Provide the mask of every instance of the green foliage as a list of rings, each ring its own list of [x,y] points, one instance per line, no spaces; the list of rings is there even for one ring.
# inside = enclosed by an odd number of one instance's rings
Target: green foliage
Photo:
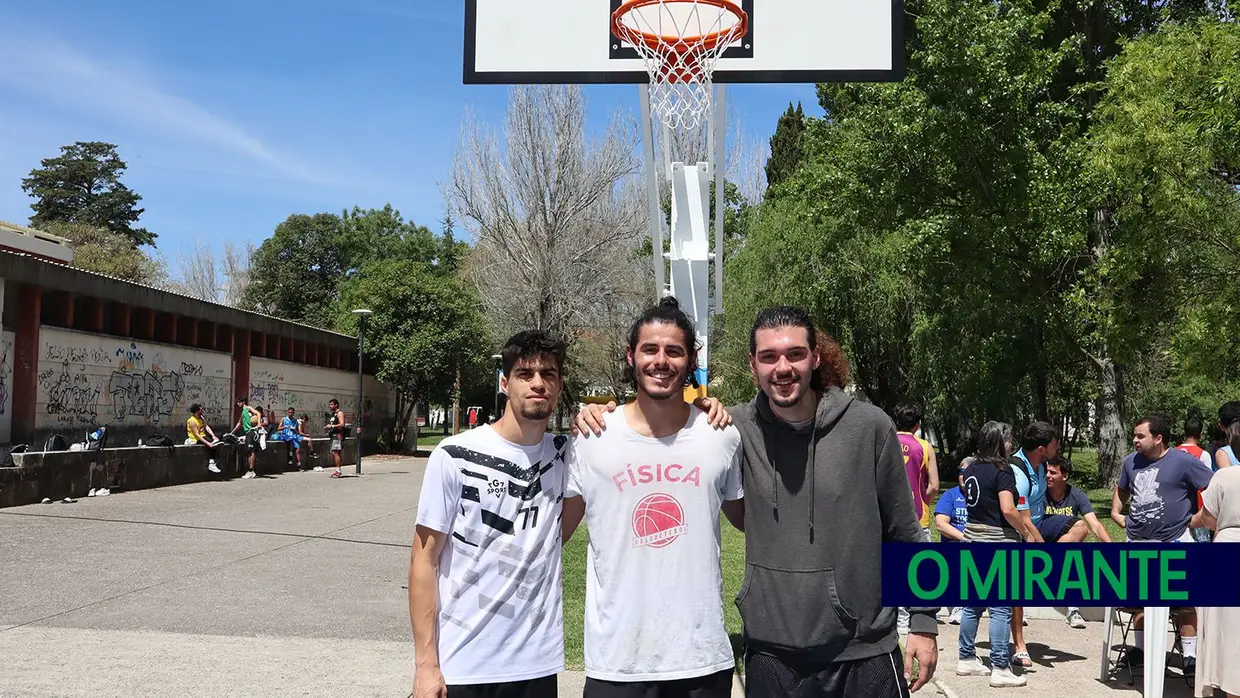
[[[357,308],[368,308],[374,313],[366,322],[366,352],[376,363],[376,377],[399,390],[410,402],[451,403],[458,365],[463,372],[485,373],[491,345],[474,291],[455,274],[447,273],[428,262],[404,258],[386,258],[369,261],[353,276],[343,281],[340,288],[340,297],[332,306],[335,330],[356,335],[359,318],[350,311]]]
[[[788,108],[778,121],[775,132],[770,141],[770,154],[765,169],[769,196],[771,189],[787,179],[795,172],[803,158],[803,135],[806,129],[805,117],[800,102],[795,107],[790,103]]]
[[[35,213],[30,220],[31,227],[46,229],[53,222],[77,223],[105,229],[128,238],[132,247],[155,244],[156,234],[134,225],[145,209],[136,208],[141,197],[119,181],[127,165],[117,154],[116,146],[107,142],[80,142],[61,147],[61,156],[41,160],[42,167],[32,170],[29,176],[22,180],[22,189],[37,200],[31,206]]]
[[[164,269],[141,250],[133,247],[131,240],[123,235],[101,228],[79,223],[53,222],[42,227],[44,231],[69,239],[73,245],[73,259],[72,266],[140,284],[154,285],[163,281]]]
[[[1159,341],[1179,327],[1213,330],[1236,326],[1235,271],[1240,265],[1236,220],[1237,122],[1235,25],[1199,19],[1211,9],[1203,2],[1121,2],[1110,5],[957,3],[923,0],[907,4],[908,75],[899,84],[838,84],[818,86],[825,118],[807,120],[800,163],[753,215],[742,247],[729,256],[724,345],[714,355],[725,374],[722,394],[740,400],[754,392],[746,361],[749,320],[764,305],[801,304],[845,346],[859,394],[886,409],[907,398],[927,405],[929,423],[950,440],[957,424],[999,418],[1019,424],[1040,416],[1079,426],[1088,421],[1107,366],[1116,368],[1121,408],[1161,401],[1180,411],[1187,403],[1158,390],[1169,381],[1204,388],[1204,383],[1182,380],[1186,371],[1211,370],[1206,382],[1221,391],[1234,382],[1235,349],[1223,341]],[[1203,404],[1220,393],[1200,390]],[[1126,404],[1122,380],[1131,373]]]
[[[459,266],[464,247],[450,236],[437,236],[425,227],[404,220],[390,204],[383,208],[366,210],[356,207],[339,215],[324,213],[312,215],[294,214],[277,226],[273,235],[262,243],[251,259],[249,282],[242,300],[242,307],[317,326],[331,326],[334,322],[331,311],[343,283],[359,275],[366,264],[378,260],[408,260],[430,265],[443,264],[445,269],[454,270]]]

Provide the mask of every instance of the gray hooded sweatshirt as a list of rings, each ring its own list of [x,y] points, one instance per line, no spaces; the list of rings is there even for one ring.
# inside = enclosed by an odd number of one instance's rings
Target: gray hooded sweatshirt
[[[760,392],[751,403],[728,409],[743,438],[746,547],[745,578],[737,599],[748,650],[816,664],[858,660],[889,653],[896,647],[896,608],[884,608],[881,601],[881,546],[884,541],[920,542],[921,535],[894,425],[882,411],[833,388],[821,395],[813,424],[797,429],[773,415],[767,396]],[[937,634],[936,608],[913,608],[910,620],[910,632]]]

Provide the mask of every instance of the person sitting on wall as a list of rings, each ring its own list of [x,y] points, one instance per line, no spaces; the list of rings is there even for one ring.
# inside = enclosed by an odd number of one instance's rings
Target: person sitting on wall
[[[221,472],[216,463],[215,457],[220,441],[205,421],[201,404],[195,403],[190,406],[191,415],[186,423],[187,433],[186,445],[192,445],[201,444],[208,448],[209,454],[208,469],[215,474]]]
[[[295,408],[289,407],[285,416],[282,420],[278,430],[270,437],[274,441],[283,441],[291,444],[295,457],[298,471],[304,470],[301,454],[301,449],[304,437],[300,423],[296,417]]]

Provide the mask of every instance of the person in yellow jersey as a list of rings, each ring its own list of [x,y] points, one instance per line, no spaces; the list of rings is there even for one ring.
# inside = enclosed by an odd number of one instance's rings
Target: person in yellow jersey
[[[215,459],[216,450],[220,444],[219,440],[205,421],[201,404],[195,403],[190,407],[191,414],[186,423],[187,433],[186,445],[192,445],[201,444],[209,449],[208,469],[214,473],[221,473]]]
[[[930,531],[933,519],[933,502],[939,491],[939,482],[936,457],[933,447],[916,433],[920,431],[923,412],[919,405],[904,403],[896,407],[893,416],[902,453],[904,466],[913,497],[914,509],[922,530],[922,542],[930,542]],[[909,634],[909,610],[903,607],[898,610],[897,631],[901,636]]]

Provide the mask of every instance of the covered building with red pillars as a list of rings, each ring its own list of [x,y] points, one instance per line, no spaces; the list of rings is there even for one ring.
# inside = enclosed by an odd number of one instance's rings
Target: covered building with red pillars
[[[159,432],[179,443],[184,440],[190,404],[202,404],[211,427],[220,435],[232,428],[237,418],[236,401],[240,396],[274,412],[272,420],[276,425],[290,406],[308,417],[309,433],[321,437],[329,400],[337,399],[352,424],[359,409],[363,412],[366,443],[393,426],[396,394],[369,374],[365,375],[363,404],[358,406],[358,362],[356,338],[70,267],[47,250],[34,250],[11,233],[0,232],[0,305],[3,309],[3,331],[0,335],[0,443],[27,444],[35,451],[52,435],[62,434],[69,443],[80,442],[97,426],[109,426],[108,446],[130,446]]]

